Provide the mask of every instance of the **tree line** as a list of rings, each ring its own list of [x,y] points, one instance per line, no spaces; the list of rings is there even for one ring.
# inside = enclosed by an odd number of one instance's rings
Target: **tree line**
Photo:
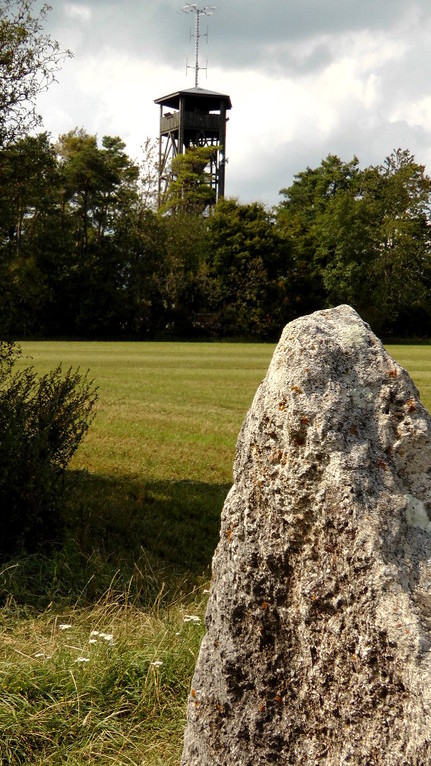
[[[158,213],[155,208],[157,164],[149,141],[140,166],[130,159],[120,138],[105,136],[100,144],[83,130],[73,130],[53,142],[47,134],[26,135],[4,145],[0,152],[0,331],[2,336],[139,339],[158,338],[233,337],[263,339],[275,339],[286,322],[307,312],[344,302],[351,303],[380,334],[423,335],[431,333],[430,179],[408,150],[395,150],[381,166],[360,168],[357,157],[347,163],[331,154],[318,166],[298,173],[289,187],[281,190],[281,202],[271,210],[258,202],[243,204],[236,199],[223,199],[206,209],[204,165],[196,148],[194,158],[180,155],[170,204]]]

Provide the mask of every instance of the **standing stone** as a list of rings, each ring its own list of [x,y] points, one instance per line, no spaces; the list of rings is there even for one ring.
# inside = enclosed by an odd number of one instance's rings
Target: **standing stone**
[[[213,578],[206,618],[207,631],[203,640],[190,692],[182,766],[345,766],[429,766],[431,762],[431,521],[431,421],[408,374],[389,356],[369,328],[349,306],[342,306],[299,319],[286,326],[265,378],[259,388],[239,434],[233,485],[224,505],[219,543],[213,560]]]

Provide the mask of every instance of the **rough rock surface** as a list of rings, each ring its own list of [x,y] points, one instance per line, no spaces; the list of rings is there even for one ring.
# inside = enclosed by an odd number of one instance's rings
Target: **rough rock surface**
[[[285,328],[265,378],[257,392],[238,439],[233,486],[225,502],[219,543],[213,560],[213,579],[206,617],[207,628],[195,670],[189,701],[182,766],[300,766],[428,766],[431,762],[431,434],[431,421],[408,374],[389,356],[369,328],[349,306],[342,306],[296,320]]]

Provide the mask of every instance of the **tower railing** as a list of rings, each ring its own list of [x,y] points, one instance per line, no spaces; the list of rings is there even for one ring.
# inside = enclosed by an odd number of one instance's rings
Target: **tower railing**
[[[183,118],[183,125],[185,129],[196,129],[213,132],[220,132],[220,124],[221,116],[217,114],[198,113],[185,111]],[[160,130],[163,135],[179,129],[180,125],[180,112],[176,112],[161,116],[160,123]]]

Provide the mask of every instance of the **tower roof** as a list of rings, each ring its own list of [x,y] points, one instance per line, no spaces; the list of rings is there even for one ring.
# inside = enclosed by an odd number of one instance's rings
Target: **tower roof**
[[[220,93],[198,87],[180,90],[163,97],[155,99],[155,103],[179,110],[180,97],[183,96],[191,98],[195,101],[200,101],[207,105],[211,101],[224,101],[226,105],[226,109],[231,109],[232,107],[230,96]]]

